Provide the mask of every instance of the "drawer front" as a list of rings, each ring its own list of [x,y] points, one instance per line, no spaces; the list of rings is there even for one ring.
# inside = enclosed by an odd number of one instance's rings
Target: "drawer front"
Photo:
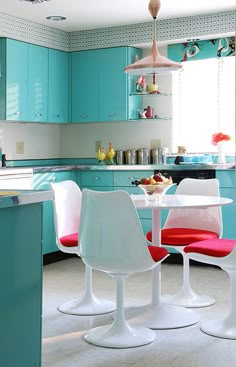
[[[33,175],[33,188],[36,189],[42,190],[47,189],[45,190],[50,189],[50,183],[53,182],[59,182],[67,180],[71,180],[75,181],[75,173],[71,171],[61,171],[59,172],[58,172],[37,173]]]
[[[91,171],[87,171],[85,172],[81,172],[81,186],[84,187],[92,187],[90,186],[97,187],[101,187],[99,186],[108,187],[113,187],[113,172],[109,172]]]
[[[126,171],[124,172],[114,172],[114,186],[133,186],[132,183],[133,182],[136,180],[138,180],[143,177],[149,177],[155,173],[152,171]]]

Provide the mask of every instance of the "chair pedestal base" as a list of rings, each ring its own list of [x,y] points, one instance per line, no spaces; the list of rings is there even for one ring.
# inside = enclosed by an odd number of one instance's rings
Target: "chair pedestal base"
[[[191,308],[205,307],[213,305],[216,302],[215,299],[209,296],[202,295],[202,296],[197,294],[191,290],[187,292],[183,289],[181,291],[173,295],[170,294],[162,296],[162,301],[165,303],[174,305],[179,306]]]
[[[58,309],[60,312],[73,315],[82,315],[80,316],[98,315],[105,314],[111,312],[115,310],[115,305],[113,302],[103,299],[98,299],[95,297],[91,297],[93,298],[87,299],[85,298],[80,300],[80,299],[69,301],[59,306]]]
[[[95,345],[103,347],[114,348],[129,348],[141,346],[146,345],[151,343],[155,340],[156,336],[155,332],[144,327],[139,326],[133,327],[129,326],[128,328],[124,328],[123,330],[118,332],[113,322],[112,326],[103,326],[95,328],[89,331],[84,335],[84,339],[88,342]]]
[[[151,304],[147,305],[148,306],[126,309],[125,314],[127,320],[129,320],[130,324],[137,324],[153,329],[171,329],[184,327],[189,326],[198,322],[200,318],[198,314],[191,310],[186,309],[182,307],[174,306],[166,304],[160,304],[156,305]]]
[[[205,333],[216,337],[230,339],[236,339],[236,329],[235,320],[233,323],[233,320],[229,318],[226,318],[222,320],[213,320],[205,322],[201,324],[200,329]]]

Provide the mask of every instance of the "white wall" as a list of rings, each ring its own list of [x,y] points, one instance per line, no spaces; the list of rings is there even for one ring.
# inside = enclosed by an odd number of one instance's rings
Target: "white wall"
[[[8,160],[12,160],[31,159],[56,158],[60,157],[60,126],[55,124],[24,123],[17,123],[0,121],[0,140],[2,143],[2,152],[6,154]],[[16,154],[16,142],[24,142],[24,154]]]

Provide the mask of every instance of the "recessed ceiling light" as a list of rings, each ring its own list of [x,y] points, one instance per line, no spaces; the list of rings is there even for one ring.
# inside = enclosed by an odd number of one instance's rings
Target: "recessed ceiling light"
[[[66,17],[60,16],[50,16],[46,17],[46,19],[54,21],[61,21],[66,19]]]

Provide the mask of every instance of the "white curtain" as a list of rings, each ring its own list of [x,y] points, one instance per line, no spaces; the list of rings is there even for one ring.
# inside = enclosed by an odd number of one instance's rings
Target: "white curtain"
[[[235,57],[225,57],[223,58],[214,58],[196,61],[192,61],[183,63],[185,69],[173,79],[174,127],[174,145],[185,145],[188,152],[214,152],[218,149],[211,144],[212,134],[219,132],[232,136],[233,140],[225,145],[225,150],[230,153],[235,153]]]

